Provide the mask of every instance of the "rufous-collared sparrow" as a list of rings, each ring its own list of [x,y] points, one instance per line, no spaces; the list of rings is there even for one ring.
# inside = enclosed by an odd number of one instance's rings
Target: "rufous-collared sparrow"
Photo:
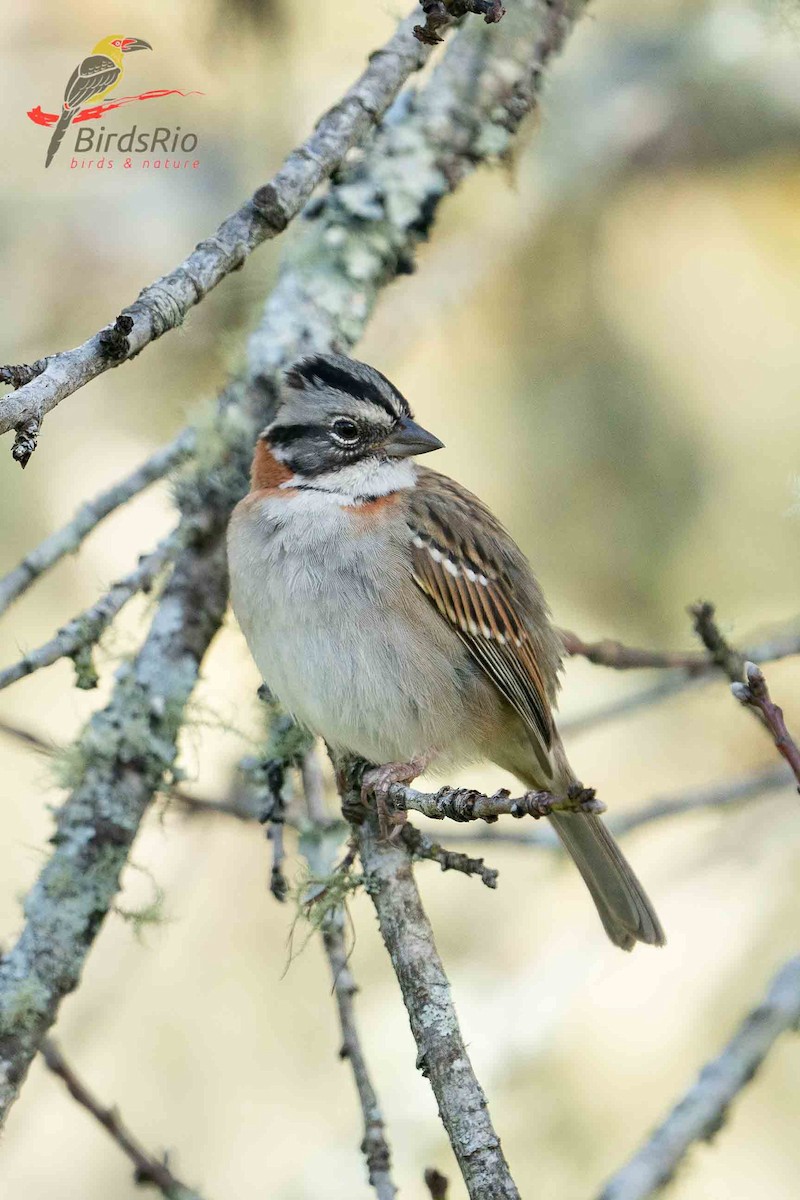
[[[258,440],[254,458],[250,493],[238,504],[230,523],[228,543],[233,608],[266,685],[295,717],[340,752],[350,752],[389,769],[380,778],[407,781],[425,769],[488,759],[516,775],[528,788],[564,794],[576,783],[553,719],[563,645],[526,558],[486,506],[458,483],[412,461],[414,456],[440,448],[442,443],[414,422],[406,399],[378,370],[339,354],[324,354],[301,359],[284,375],[277,414]],[[661,946],[665,938],[652,905],[601,817],[584,812],[559,812],[549,818],[587,884],[611,941],[628,950],[639,940]]]

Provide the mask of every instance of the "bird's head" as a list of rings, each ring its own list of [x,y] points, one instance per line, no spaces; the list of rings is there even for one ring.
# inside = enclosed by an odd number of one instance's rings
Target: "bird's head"
[[[299,360],[285,373],[281,393],[281,401],[275,420],[262,434],[277,459],[299,476],[313,478],[345,472],[355,478],[357,465],[363,465],[372,473],[383,463],[440,449],[443,444],[414,421],[407,401],[394,385],[380,372],[368,365],[338,354],[318,354]]]
[[[134,37],[125,37],[121,35],[110,35],[99,42],[94,48],[93,54],[104,54],[115,59],[120,55],[137,50],[152,49],[151,44],[142,39]]]

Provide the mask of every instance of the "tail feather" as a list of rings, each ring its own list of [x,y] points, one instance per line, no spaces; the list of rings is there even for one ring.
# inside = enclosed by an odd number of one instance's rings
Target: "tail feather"
[[[630,865],[600,817],[577,813],[557,813],[550,818],[562,843],[573,859],[589,889],[607,934],[614,944],[630,951],[637,941],[658,946],[664,945],[666,939],[662,927],[651,903]]]
[[[49,145],[46,158],[46,167],[48,167],[56,153],[75,114],[72,110],[63,110],[53,132]]]

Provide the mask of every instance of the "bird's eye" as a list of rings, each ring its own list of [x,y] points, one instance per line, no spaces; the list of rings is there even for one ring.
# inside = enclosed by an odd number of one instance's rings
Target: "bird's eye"
[[[341,444],[352,445],[356,443],[359,439],[359,430],[357,424],[351,419],[342,417],[335,420],[331,427],[333,435]]]

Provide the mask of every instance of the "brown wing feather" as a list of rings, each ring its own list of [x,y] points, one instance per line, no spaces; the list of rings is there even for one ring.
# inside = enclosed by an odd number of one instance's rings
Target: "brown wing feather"
[[[409,515],[413,575],[415,582],[459,635],[481,668],[525,723],[538,759],[549,777],[552,773],[550,753],[553,739],[552,706],[560,657],[557,637],[550,627],[545,603],[527,562],[508,534],[480,500],[450,479],[419,467],[418,486],[410,492]]]

